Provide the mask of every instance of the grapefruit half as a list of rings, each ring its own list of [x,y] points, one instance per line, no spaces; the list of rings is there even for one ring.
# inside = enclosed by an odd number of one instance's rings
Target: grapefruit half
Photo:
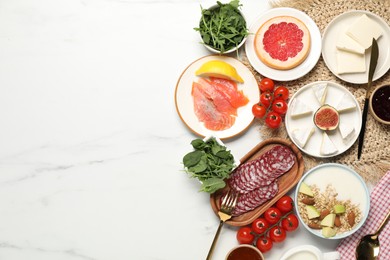
[[[268,20],[260,27],[255,36],[254,41],[254,45],[257,56],[264,64],[272,68],[282,70],[286,70],[294,68],[303,62],[309,54],[310,48],[310,32],[303,22],[296,18],[291,16],[278,16]]]

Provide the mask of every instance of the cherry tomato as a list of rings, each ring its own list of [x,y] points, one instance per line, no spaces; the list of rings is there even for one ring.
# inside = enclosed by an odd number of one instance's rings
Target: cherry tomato
[[[279,114],[283,115],[287,112],[288,106],[288,105],[285,100],[279,99],[277,99],[273,101],[272,106],[272,111],[273,111]]]
[[[264,216],[265,218],[271,225],[277,223],[280,219],[282,215],[281,211],[278,208],[274,207],[270,207],[265,211]]]
[[[293,208],[293,201],[291,197],[286,195],[282,197],[277,201],[276,206],[282,213],[286,213],[292,210]]]
[[[279,127],[282,120],[281,116],[278,113],[274,112],[269,112],[266,117],[265,122],[268,126],[268,127],[273,128],[277,128]]]
[[[259,234],[263,234],[269,227],[270,225],[265,218],[258,218],[254,220],[252,224],[252,229],[255,233]]]
[[[286,236],[286,232],[282,227],[278,226],[274,226],[274,227],[270,229],[269,234],[270,237],[273,242],[281,242],[285,240]]]
[[[289,97],[289,91],[286,87],[282,86],[280,86],[275,89],[274,94],[275,99],[280,99],[287,100]]]
[[[267,109],[263,104],[259,103],[252,105],[252,114],[257,118],[263,118],[265,116]]]
[[[250,232],[252,231],[250,227],[241,227],[237,232],[236,237],[240,245],[241,244],[249,244],[253,243],[254,239],[254,235]]]
[[[263,253],[267,252],[272,249],[273,243],[271,239],[269,237],[263,236],[264,237],[259,237],[257,241],[256,242],[256,247]]]
[[[271,103],[273,98],[271,93],[269,92],[265,92],[260,95],[260,103],[261,103],[267,108],[269,107]]]
[[[299,225],[299,222],[297,216],[294,214],[292,213],[287,216],[287,217],[282,220],[281,224],[284,230],[285,229],[287,231],[293,231],[297,229]]]
[[[272,79],[267,78],[263,78],[260,82],[259,85],[259,89],[260,87],[261,92],[270,91],[272,92],[274,89],[274,83]]]

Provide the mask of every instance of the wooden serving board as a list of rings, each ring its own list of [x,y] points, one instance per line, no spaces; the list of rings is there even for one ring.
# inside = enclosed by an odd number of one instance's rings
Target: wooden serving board
[[[290,148],[295,155],[295,163],[291,169],[277,179],[278,181],[279,190],[276,196],[266,202],[253,210],[238,216],[234,216],[225,223],[232,226],[244,226],[250,224],[270,207],[280,198],[295,186],[303,175],[304,167],[304,163],[302,155],[300,151],[291,141],[280,138],[270,138],[257,145],[240,160],[241,164],[255,159],[276,145],[284,145]],[[231,188],[227,185],[226,187],[210,195],[210,200],[211,206],[216,215],[219,211],[221,200],[221,196],[227,192]]]

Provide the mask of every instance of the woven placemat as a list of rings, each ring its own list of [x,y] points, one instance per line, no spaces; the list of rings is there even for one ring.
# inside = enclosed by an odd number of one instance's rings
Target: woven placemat
[[[335,162],[348,165],[361,175],[366,182],[375,185],[390,167],[390,127],[376,121],[369,113],[367,119],[366,126],[365,139],[361,158],[357,161],[357,154],[358,142],[356,141],[353,146],[344,153],[338,156],[328,159],[319,159],[304,154],[305,168],[309,169],[319,164],[329,162]],[[363,0],[352,1],[352,0],[283,0],[279,1],[271,1],[272,7],[290,7],[298,9],[304,12],[314,20],[319,28],[322,34],[329,23],[337,16],[347,11],[354,10],[364,10],[369,11],[381,17],[389,24],[390,20],[390,1],[386,0],[377,1]],[[312,71],[300,79],[282,83],[290,89],[290,97],[300,88],[312,82],[323,80],[335,82],[345,86],[357,99],[362,109],[366,93],[365,89],[365,85],[350,84],[340,80],[335,76],[331,72],[326,66],[321,56],[319,61]],[[288,138],[284,125],[276,130],[272,130],[267,127],[263,126],[263,121],[259,121],[260,127],[260,132],[263,138],[277,137]],[[388,71],[383,77],[373,83],[373,89],[377,86],[384,84],[390,83],[390,74]],[[259,82],[263,76],[258,73],[251,67],[247,58],[244,53],[241,58],[254,74]]]

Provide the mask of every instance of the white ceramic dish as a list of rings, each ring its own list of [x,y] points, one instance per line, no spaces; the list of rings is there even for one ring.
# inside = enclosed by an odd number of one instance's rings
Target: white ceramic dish
[[[364,223],[368,216],[370,205],[370,194],[364,180],[353,170],[345,165],[334,163],[325,163],[310,169],[301,179],[297,185],[294,197],[296,202],[298,199],[298,192],[300,185],[304,182],[309,185],[316,184],[322,192],[325,191],[326,186],[330,184],[333,186],[338,194],[336,199],[342,200],[346,200],[350,199],[353,204],[358,204],[362,214],[362,220],[350,231],[339,234],[333,237],[327,238],[328,239],[339,239],[347,237],[357,231]],[[321,233],[321,230],[310,229],[303,221],[298,211],[297,213],[298,217],[302,225],[311,233],[319,237],[324,238]]]
[[[188,66],[181,75],[177,83],[175,93],[175,100],[177,112],[182,120],[189,129],[200,136],[213,136],[224,139],[236,136],[248,128],[254,118],[252,111],[252,106],[259,101],[259,90],[257,82],[254,76],[246,66],[238,60],[227,56],[211,55],[200,58]],[[228,129],[220,131],[213,131],[206,128],[198,119],[194,112],[193,105],[193,99],[191,94],[192,88],[192,83],[198,78],[195,74],[195,71],[204,63],[211,60],[222,60],[234,66],[239,74],[245,81],[241,84],[237,84],[238,89],[242,90],[245,95],[249,100],[248,104],[237,109],[238,114],[234,125]]]
[[[352,146],[358,137],[361,127],[362,122],[361,115],[361,110],[359,104],[353,95],[344,87],[336,83],[327,81],[318,81],[306,85],[298,90],[289,101],[289,107],[290,107],[294,99],[298,99],[307,106],[311,108],[312,112],[311,114],[297,118],[291,118],[291,108],[286,112],[285,123],[288,135],[297,147],[307,154],[316,157],[324,158],[336,156],[344,152]],[[323,83],[327,83],[328,89],[327,95],[325,103],[335,108],[345,93],[349,99],[355,101],[356,108],[352,110],[341,112],[339,113],[340,117],[340,122],[347,122],[354,125],[355,133],[350,139],[345,143],[338,129],[326,133],[338,149],[336,153],[329,155],[322,155],[320,152],[320,148],[322,141],[322,135],[323,131],[315,127],[313,120],[314,113],[316,112],[321,105],[317,100],[312,89],[313,86]],[[309,127],[314,126],[314,133],[312,135],[304,147],[300,146],[293,136],[292,131],[300,128]]]
[[[373,78],[374,81],[383,76],[390,68],[390,28],[384,20],[371,12],[357,10],[343,13],[332,20],[324,31],[322,43],[322,54],[325,64],[334,75],[347,82],[355,84],[360,84],[367,83],[370,54],[370,47],[366,52],[365,59],[366,57],[366,64],[367,70],[363,73],[355,73],[337,74],[336,41],[341,33],[345,31],[348,26],[362,15],[365,14],[370,18],[377,22],[383,28],[383,35],[378,40],[379,54],[378,63]]]
[[[321,34],[315,22],[306,14],[296,9],[290,8],[273,8],[263,14],[250,26],[248,36],[245,45],[246,54],[250,63],[254,67],[257,72],[266,77],[279,81],[290,81],[302,77],[312,70],[316,64],[321,54]],[[311,46],[310,52],[305,60],[298,66],[289,70],[279,70],[269,67],[263,63],[261,61],[257,56],[254,46],[254,37],[260,26],[270,19],[279,16],[285,16],[292,16],[302,21],[308,28],[310,32]]]
[[[319,250],[318,248],[311,245],[303,245],[291,249],[284,253],[280,260],[336,260],[340,259],[340,255],[337,251],[333,252],[324,253]]]

